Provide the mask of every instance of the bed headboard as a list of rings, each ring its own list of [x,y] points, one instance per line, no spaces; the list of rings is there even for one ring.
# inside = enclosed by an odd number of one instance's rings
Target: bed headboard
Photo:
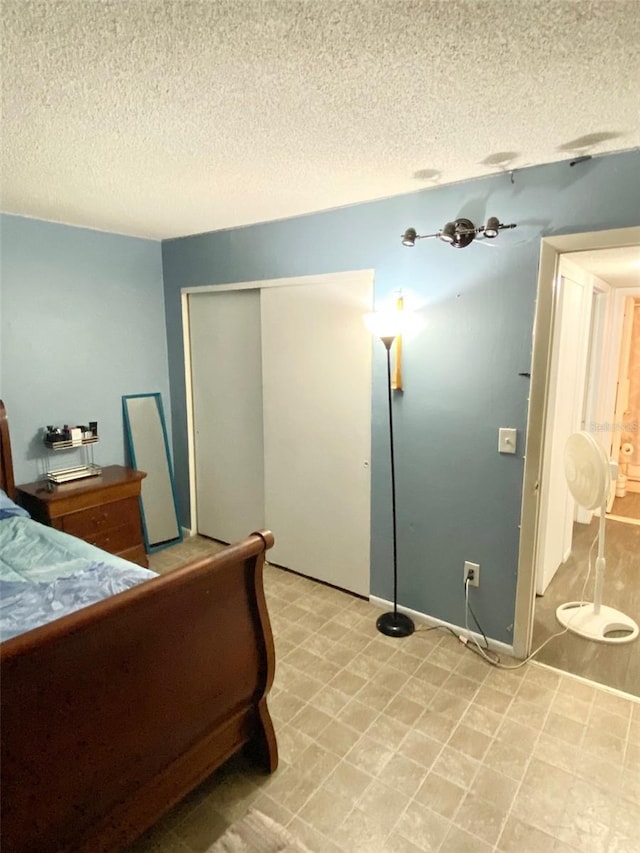
[[[13,501],[15,498],[15,484],[8,422],[4,403],[0,399],[0,487]]]

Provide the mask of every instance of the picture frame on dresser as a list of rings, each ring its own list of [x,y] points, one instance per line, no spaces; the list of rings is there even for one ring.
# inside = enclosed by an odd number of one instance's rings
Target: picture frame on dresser
[[[161,394],[155,393],[128,395],[122,397],[124,422],[128,448],[132,467],[144,470],[147,476],[141,487],[140,501],[143,535],[147,552],[151,553],[182,541],[183,534],[178,511],[177,497]]]

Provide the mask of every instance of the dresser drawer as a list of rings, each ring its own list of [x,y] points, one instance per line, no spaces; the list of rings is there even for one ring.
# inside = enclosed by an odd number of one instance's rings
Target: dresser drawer
[[[148,558],[143,544],[139,544],[134,547],[118,552],[118,556],[133,563],[135,563],[145,568],[149,568]]]
[[[118,554],[137,545],[141,539],[139,534],[132,523],[119,527],[97,532],[93,535],[86,535],[83,537],[86,542],[112,554]]]
[[[63,518],[63,531],[96,544],[98,536],[105,536],[111,531],[115,531],[121,528],[129,528],[136,531],[139,540],[140,522],[138,500],[135,496],[124,500],[108,503],[71,513]]]

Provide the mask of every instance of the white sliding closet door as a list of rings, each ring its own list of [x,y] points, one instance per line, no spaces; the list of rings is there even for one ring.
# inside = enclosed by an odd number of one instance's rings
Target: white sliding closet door
[[[198,532],[225,542],[239,541],[253,531],[264,527],[264,468],[262,414],[260,295],[258,290],[238,290],[215,293],[189,294],[189,311],[194,419],[194,439]]]
[[[374,284],[365,276],[357,275],[347,283],[326,283],[266,288],[261,291],[261,302],[265,483],[265,517],[267,526],[274,531],[276,543],[268,560],[365,596],[369,593],[370,561],[370,433],[372,340],[363,323],[362,314],[371,309]]]

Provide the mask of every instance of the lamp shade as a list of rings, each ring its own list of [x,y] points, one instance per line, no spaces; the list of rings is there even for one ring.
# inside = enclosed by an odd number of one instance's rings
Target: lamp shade
[[[388,308],[390,309],[377,311],[365,314],[363,318],[365,324],[371,333],[375,336],[381,338],[394,338],[403,333],[407,327],[407,317],[404,311],[393,308]]]

